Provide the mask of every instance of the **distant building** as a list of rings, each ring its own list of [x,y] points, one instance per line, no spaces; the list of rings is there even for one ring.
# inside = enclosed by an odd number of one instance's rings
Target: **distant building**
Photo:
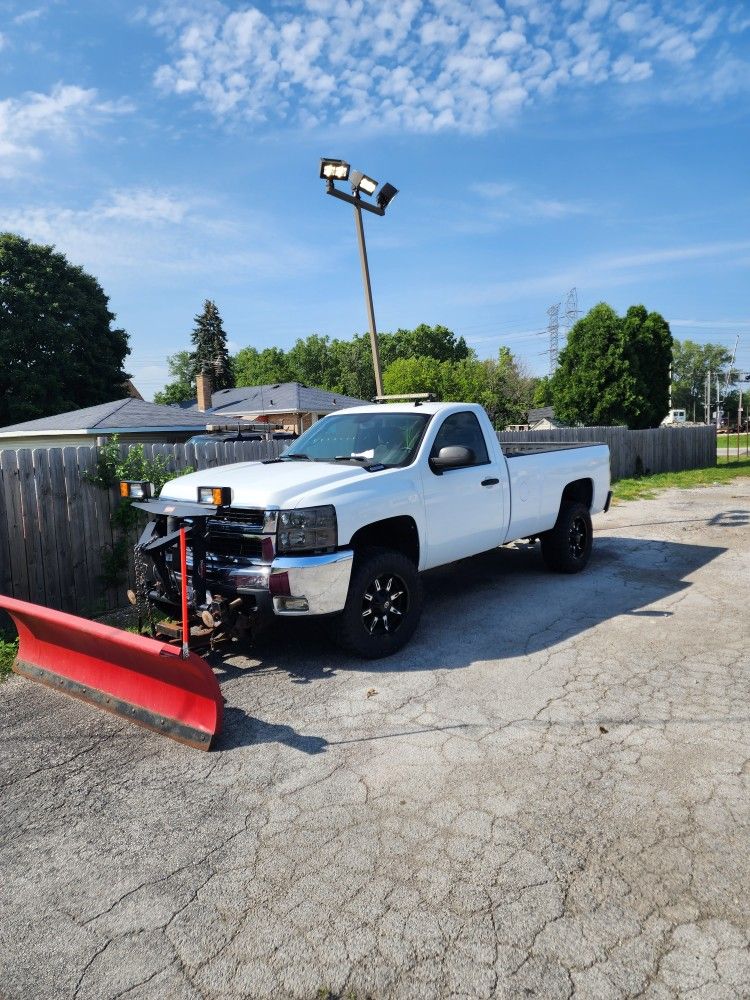
[[[553,407],[549,406],[540,408],[531,408],[528,412],[528,430],[550,430],[562,428],[568,425],[556,419]]]
[[[219,390],[211,393],[210,376],[203,374],[196,378],[197,400],[179,405],[183,412],[196,413],[211,417],[213,422],[229,422],[243,420],[281,424],[284,430],[299,434],[323,416],[343,408],[367,405],[367,401],[342,394],[307,386],[298,382],[292,382]]]
[[[208,428],[224,427],[235,429],[248,424],[240,418],[219,419],[215,415],[194,410],[185,410],[132,398],[126,398],[77,410],[15,424],[0,428],[0,449],[79,446],[95,445],[98,439],[117,435],[123,443],[180,443]]]

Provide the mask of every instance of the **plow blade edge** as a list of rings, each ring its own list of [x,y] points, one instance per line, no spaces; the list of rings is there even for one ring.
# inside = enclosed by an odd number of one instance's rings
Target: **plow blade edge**
[[[0,595],[0,605],[13,619],[19,634],[19,647],[14,669],[19,674],[95,705],[140,725],[197,748],[207,750],[221,727],[223,700],[217,680],[205,660],[193,653],[182,659],[179,649],[165,643],[34,604]]]

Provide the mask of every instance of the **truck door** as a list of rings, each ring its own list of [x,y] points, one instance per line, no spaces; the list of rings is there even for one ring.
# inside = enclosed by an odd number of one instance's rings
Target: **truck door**
[[[430,457],[436,456],[442,447],[460,445],[471,449],[475,459],[472,465],[436,473],[426,464],[422,470],[425,506],[427,551],[422,568],[440,565],[493,548],[501,544],[504,532],[503,497],[498,469],[491,459],[479,421],[472,411],[464,411],[447,416],[440,427],[430,451]]]

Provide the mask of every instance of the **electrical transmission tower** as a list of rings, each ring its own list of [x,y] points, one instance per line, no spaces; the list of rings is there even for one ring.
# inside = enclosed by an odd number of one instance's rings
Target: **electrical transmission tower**
[[[550,374],[553,374],[558,364],[559,342],[559,320],[560,302],[548,307],[547,312],[549,319],[547,331],[549,340],[549,356]]]
[[[578,302],[577,289],[574,287],[569,290],[566,297],[564,314],[565,316],[565,324],[568,331],[574,325],[581,311],[578,306]]]

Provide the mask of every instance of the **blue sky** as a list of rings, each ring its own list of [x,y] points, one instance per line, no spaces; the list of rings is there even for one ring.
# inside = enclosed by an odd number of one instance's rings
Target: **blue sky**
[[[99,278],[132,342],[127,367],[147,398],[167,380],[166,355],[188,346],[193,317],[208,296],[218,303],[232,347],[288,345],[312,332],[345,338],[366,328],[351,209],[324,195],[317,158],[333,155],[400,189],[385,218],[365,217],[378,328],[444,323],[485,357],[507,344],[537,375],[546,371],[546,309],[575,285],[582,310],[604,299],[620,310],[637,301],[667,316],[675,336],[733,344],[739,332],[738,363],[750,370],[750,2],[642,2],[624,0],[384,1],[232,2],[45,2],[0,0],[0,227],[55,245]]]

